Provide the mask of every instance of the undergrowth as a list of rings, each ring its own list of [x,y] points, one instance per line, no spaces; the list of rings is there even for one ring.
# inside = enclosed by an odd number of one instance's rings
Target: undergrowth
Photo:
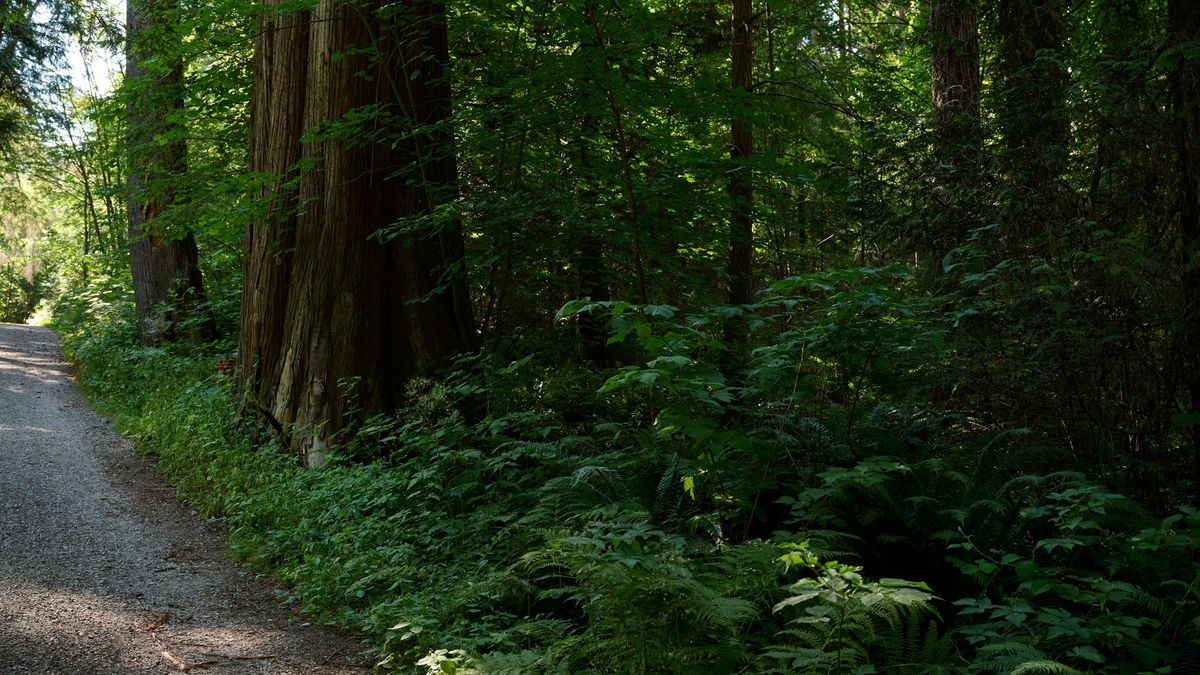
[[[117,303],[103,317],[64,326],[65,345],[89,394],[204,514],[228,522],[231,552],[248,564],[279,577],[290,601],[325,622],[360,630],[373,640],[381,669],[402,672],[803,672],[807,673],[1190,672],[1200,661],[1200,512],[1188,507],[1157,515],[1077,470],[1026,474],[1046,452],[1039,436],[1020,429],[971,431],[967,414],[934,410],[927,383],[944,351],[945,325],[928,299],[903,293],[904,271],[867,270],[794,278],[775,287],[760,305],[687,315],[673,307],[587,302],[568,305],[561,316],[598,311],[611,323],[615,344],[638,356],[610,373],[482,356],[463,358],[446,378],[411,383],[409,404],[395,415],[362,420],[340,436],[326,468],[308,472],[277,446],[258,447],[237,418],[229,380],[214,366],[232,346],[135,348],[129,315]],[[730,375],[723,326],[744,319],[752,337],[736,375]]]

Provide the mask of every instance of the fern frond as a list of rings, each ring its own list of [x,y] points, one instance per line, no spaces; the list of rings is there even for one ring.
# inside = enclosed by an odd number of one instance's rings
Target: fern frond
[[[656,522],[664,522],[678,516],[682,506],[685,494],[680,484],[681,480],[678,455],[674,455],[662,473],[656,486],[651,511]]]
[[[601,465],[586,465],[577,469],[572,476],[572,487],[587,487],[594,491],[596,495],[607,501],[620,501],[626,494],[625,485],[618,471],[610,467]]]
[[[1011,671],[1011,675],[1078,675],[1082,672],[1055,661],[1047,660],[1038,660],[1036,661],[1028,661],[1015,666]]]
[[[522,651],[513,653],[497,653],[476,657],[473,662],[474,672],[489,675],[519,675],[532,672],[549,672],[547,655],[541,652],[529,651]],[[456,668],[455,673],[471,672]]]
[[[1054,675],[1061,673],[1078,673],[1074,669],[1049,659],[1044,653],[1030,645],[1022,642],[1012,641],[1008,642],[995,642],[984,646],[979,649],[970,670],[977,672],[1014,673],[1025,666],[1033,669],[1024,671],[1029,675],[1044,672],[1048,672]],[[1053,668],[1057,670],[1044,671],[1040,668]]]
[[[751,620],[759,616],[759,608],[752,602],[740,599],[724,597],[713,594],[713,596],[706,599],[700,607],[695,610],[697,619],[703,624],[724,628],[731,628]]]

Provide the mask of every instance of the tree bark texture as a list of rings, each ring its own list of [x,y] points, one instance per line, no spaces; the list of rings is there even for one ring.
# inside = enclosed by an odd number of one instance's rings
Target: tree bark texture
[[[964,152],[973,152],[977,141],[979,122],[979,99],[981,83],[977,11],[973,0],[932,0],[930,27],[933,40],[931,66],[931,73],[935,142],[938,156],[952,162]]]
[[[126,81],[142,83],[128,106],[126,125],[130,169],[127,179],[127,218],[130,256],[139,340],[146,346],[179,337],[180,323],[203,298],[203,286],[194,234],[166,227],[160,219],[169,211],[175,198],[172,182],[186,171],[186,139],[179,129],[178,118],[183,105],[182,60],[170,57],[171,32],[164,14],[170,5],[160,0],[131,0],[127,5]],[[198,337],[210,337],[211,325],[201,321]],[[145,66],[150,57],[156,57],[153,68]]]
[[[306,92],[310,12],[278,12],[281,0],[264,0],[259,31],[256,36],[251,117],[250,168],[268,176],[258,195],[263,214],[249,225],[243,243],[243,280],[241,324],[239,337],[241,408],[243,417],[272,413],[270,409],[283,364],[284,329],[299,207],[299,194],[293,187],[299,178]]]
[[[977,165],[980,147],[979,103],[981,82],[977,10],[975,0],[932,0],[930,13],[933,150],[939,206],[942,212],[935,223],[931,236],[934,261],[939,268],[944,254],[964,242],[973,225],[963,195],[977,185],[974,169]]]
[[[265,215],[250,226],[246,240],[240,357],[242,409],[255,408],[284,430],[310,466],[322,462],[321,447],[353,417],[393,411],[402,400],[407,380],[444,364],[451,355],[472,348],[475,336],[462,268],[463,244],[458,222],[431,224],[434,206],[453,196],[457,178],[449,121],[451,92],[443,71],[449,58],[443,8],[439,3],[411,0],[403,5],[322,0],[311,13],[274,13],[275,0],[266,0],[263,31],[256,44],[252,169],[278,177],[264,187]]]
[[[731,82],[735,97],[734,114],[731,124],[730,156],[733,163],[729,186],[731,205],[729,233],[729,258],[728,265],[729,287],[728,303],[733,304],[748,304],[752,297],[753,249],[753,191],[752,172],[748,160],[753,154],[753,123],[750,107],[750,98],[753,86],[753,61],[754,57],[752,0],[734,0],[731,28]]]

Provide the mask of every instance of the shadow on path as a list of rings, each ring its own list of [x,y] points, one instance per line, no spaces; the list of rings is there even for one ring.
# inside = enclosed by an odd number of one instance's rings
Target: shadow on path
[[[84,403],[71,382],[54,333],[46,329],[0,324],[0,673],[179,673],[182,665],[204,663],[204,673],[340,674],[362,672],[362,644],[341,634],[309,626],[281,611],[272,591],[224,558],[222,533],[207,526],[173,497],[174,491]]]

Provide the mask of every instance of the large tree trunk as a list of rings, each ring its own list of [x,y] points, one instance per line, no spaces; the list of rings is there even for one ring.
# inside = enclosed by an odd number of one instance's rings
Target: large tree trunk
[[[933,136],[935,171],[938,192],[936,200],[940,213],[934,224],[931,240],[934,265],[940,270],[943,255],[964,242],[973,225],[970,201],[966,195],[977,186],[976,170],[980,147],[979,99],[981,86],[977,10],[975,0],[932,0],[930,17]]]
[[[751,0],[733,0],[732,35],[731,81],[735,97],[734,114],[731,125],[730,157],[735,163],[730,176],[729,190],[731,201],[728,272],[729,280],[728,303],[733,304],[748,304],[752,295],[753,238],[753,187],[751,167],[747,161],[753,154],[753,123],[751,117],[749,100],[753,85],[753,63],[754,53],[752,25],[754,20]]]
[[[935,143],[935,154],[941,159],[953,164],[972,157],[978,145],[980,77],[977,13],[974,0],[932,0],[930,27],[933,42],[931,56],[931,74]]]
[[[130,167],[127,182],[127,216],[130,254],[139,339],[146,346],[179,337],[180,323],[204,297],[195,239],[190,231],[167,227],[158,219],[166,214],[174,201],[173,182],[186,171],[186,140],[176,127],[183,102],[182,60],[172,57],[164,11],[170,6],[161,0],[131,0],[127,5],[126,84],[137,89],[129,104],[126,128]],[[210,337],[211,324],[205,321],[196,324],[197,338]],[[152,69],[143,64],[155,56]]]
[[[261,26],[256,38],[251,120],[250,169],[270,177],[258,196],[264,214],[248,225],[243,248],[243,282],[239,353],[241,361],[241,412],[245,418],[260,414],[271,415],[270,408],[283,364],[284,328],[299,208],[298,193],[289,186],[300,178],[296,167],[303,153],[300,138],[304,132],[305,85],[309,58],[309,12],[284,13],[276,10],[283,0],[263,0]]]
[[[449,57],[442,5],[418,0],[386,7],[380,2],[353,5],[333,0],[323,0],[310,15],[266,16],[267,26],[256,47],[252,169],[285,176],[296,157],[304,160],[297,203],[282,182],[267,187],[273,198],[271,215],[251,226],[246,243],[241,350],[242,400],[268,415],[285,432],[310,466],[321,463],[324,444],[353,416],[393,411],[402,399],[406,380],[445,364],[449,357],[474,346],[474,332],[464,278],[461,228],[457,220],[433,218],[434,206],[453,197],[457,177],[449,120],[451,91],[443,70]],[[364,121],[351,123],[346,114],[378,106]],[[300,144],[296,131],[321,131],[322,137]],[[380,231],[397,230],[399,235],[377,236]]]

